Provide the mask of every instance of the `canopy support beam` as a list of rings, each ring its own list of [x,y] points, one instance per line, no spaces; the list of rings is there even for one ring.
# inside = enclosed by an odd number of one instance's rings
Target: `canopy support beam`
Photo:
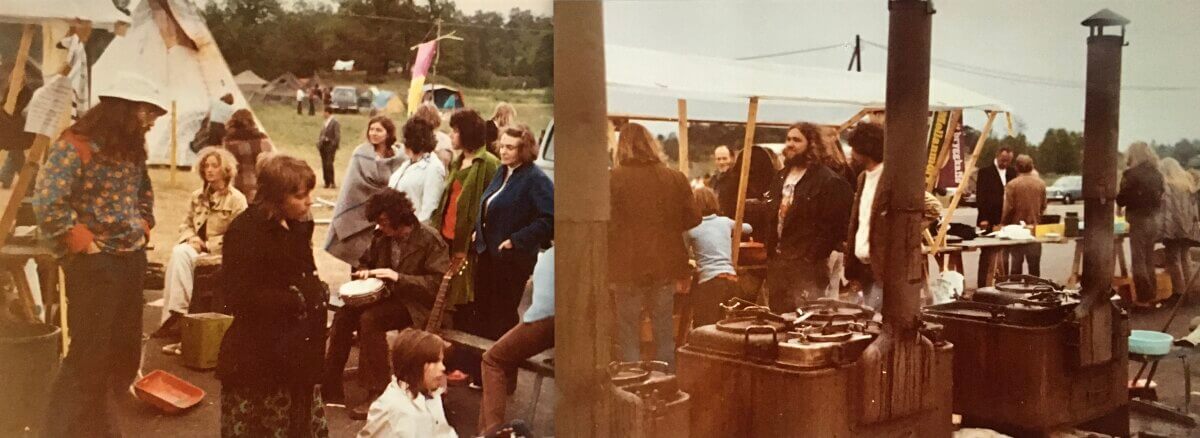
[[[746,193],[753,154],[754,137],[759,99],[752,96],[749,101],[747,122],[745,126],[745,135],[742,149],[740,153],[742,157],[742,167],[740,171],[733,240],[732,265],[736,269],[739,262],[739,251],[742,234],[742,225],[744,221]],[[763,230],[759,233],[771,232],[769,230]]]

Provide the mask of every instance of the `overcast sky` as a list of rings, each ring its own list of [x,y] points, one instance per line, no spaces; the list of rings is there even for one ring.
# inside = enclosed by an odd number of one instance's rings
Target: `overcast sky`
[[[486,12],[499,12],[506,15],[513,7],[532,11],[535,15],[548,16],[552,15],[552,0],[453,0],[460,10],[469,16],[480,9]],[[337,0],[306,0],[312,3],[322,3],[331,5],[335,7],[341,2]],[[290,5],[297,2],[297,0],[282,0],[283,5]],[[415,0],[418,5],[428,5],[428,0]],[[214,0],[196,0],[197,4],[203,5]]]
[[[1200,2],[1189,0],[1128,1],[1041,0],[944,0],[935,2],[932,55],[936,59],[997,71],[1060,81],[1067,86],[1049,86],[981,76],[934,65],[932,77],[986,94],[1007,103],[1026,127],[1025,132],[1033,142],[1040,142],[1046,128],[1061,127],[1082,132],[1083,122],[1085,65],[1087,29],[1079,22],[1105,7],[1130,19],[1123,57],[1123,83],[1127,86],[1175,86],[1189,89],[1170,91],[1122,91],[1120,148],[1137,139],[1173,143],[1181,138],[1200,138],[1200,20]],[[847,47],[773,58],[772,62],[838,69],[846,69],[856,32],[869,41],[887,44],[888,13],[885,0],[785,1],[700,0],[696,1],[636,0],[610,0],[605,3],[605,36],[608,43],[683,53],[732,58],[775,53],[847,43]],[[863,45],[863,71],[886,71],[886,51]],[[984,117],[978,114],[966,114],[967,123],[980,128]]]

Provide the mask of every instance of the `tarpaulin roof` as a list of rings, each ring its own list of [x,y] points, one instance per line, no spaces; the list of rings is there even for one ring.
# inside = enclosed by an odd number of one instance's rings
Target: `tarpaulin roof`
[[[91,22],[93,27],[111,29],[119,22],[131,23],[130,17],[116,8],[111,1],[103,0],[0,0],[0,22],[11,23],[35,24],[50,20],[64,20],[68,21],[77,19]]]
[[[798,121],[796,114],[840,114],[836,116],[817,116],[831,121],[846,114],[848,108],[883,107],[885,102],[886,76],[878,73],[856,72],[691,55],[606,44],[606,65],[609,114],[618,114],[674,118],[677,112],[675,99],[688,99],[689,118],[723,121],[744,121],[746,117],[746,100],[754,96],[760,97],[759,120]],[[1009,106],[996,99],[931,78],[930,89],[930,110],[971,109],[1006,112]]]

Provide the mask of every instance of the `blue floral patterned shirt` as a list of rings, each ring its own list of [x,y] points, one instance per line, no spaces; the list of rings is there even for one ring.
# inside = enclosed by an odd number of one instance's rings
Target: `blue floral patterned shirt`
[[[42,236],[54,243],[59,252],[81,252],[86,250],[88,243],[94,242],[101,252],[112,253],[142,250],[146,247],[148,231],[154,225],[153,206],[153,190],[145,162],[119,162],[99,154],[99,148],[94,142],[68,132],[49,148],[47,160],[39,173],[33,204]]]

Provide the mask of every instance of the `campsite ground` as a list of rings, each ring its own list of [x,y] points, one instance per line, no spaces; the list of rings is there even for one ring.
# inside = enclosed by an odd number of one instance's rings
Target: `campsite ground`
[[[137,403],[124,403],[119,408],[123,429],[131,436],[185,436],[206,437],[218,435],[220,385],[211,373],[183,368],[178,357],[163,355],[160,350],[164,343],[156,338],[145,342],[145,371],[160,369],[176,374],[206,390],[208,395],[200,406],[180,416],[165,416]],[[265,129],[280,150],[306,160],[319,176],[314,198],[335,204],[338,190],[321,188],[319,159],[314,142],[322,125],[320,112],[316,116],[296,115],[293,103],[285,104],[259,104],[253,108]],[[186,215],[190,193],[199,187],[198,176],[186,170],[177,170],[175,183],[171,183],[171,170],[159,167],[150,170],[156,194],[155,214],[158,224],[152,232],[153,249],[148,257],[152,261],[165,264],[178,234],[178,227]],[[507,101],[515,105],[520,120],[540,133],[552,115],[552,105],[545,102],[550,89],[528,91],[484,90],[462,90],[468,106],[479,109],[484,118],[489,117],[497,101]],[[472,436],[477,416],[480,392],[464,388],[453,388],[446,398],[448,418],[462,436]],[[368,117],[364,114],[339,114],[343,140],[335,165],[337,177],[341,179],[351,152],[363,140]],[[322,250],[327,229],[326,225],[317,225],[313,239],[319,272],[334,290],[349,279],[349,266]],[[543,386],[534,426],[540,437],[553,431],[554,392],[552,383]],[[353,437],[364,423],[349,418],[343,409],[328,409],[332,437]],[[533,376],[522,372],[520,386],[510,406],[510,415],[527,419]],[[149,334],[159,326],[161,308],[155,305],[162,291],[147,290],[145,294],[147,305],[144,312],[144,331]],[[314,217],[319,220],[331,218],[333,209],[318,202],[313,207]],[[359,389],[350,378],[347,383],[349,396],[362,396]],[[397,123],[403,123],[404,116],[395,116]],[[448,124],[443,124],[442,129],[449,131]],[[358,360],[352,355],[351,366]]]

